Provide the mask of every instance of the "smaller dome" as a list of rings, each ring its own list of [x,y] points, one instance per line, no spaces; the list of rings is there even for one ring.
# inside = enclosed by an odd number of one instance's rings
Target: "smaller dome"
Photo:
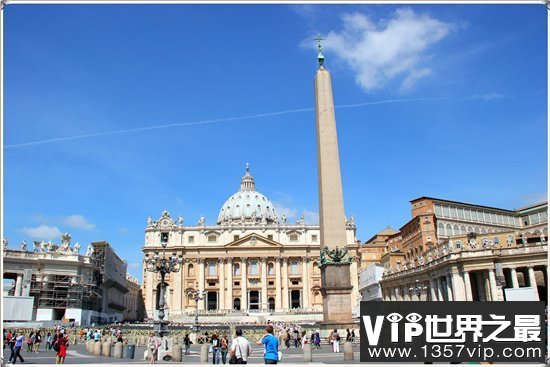
[[[222,206],[219,213],[217,223],[224,224],[234,222],[242,224],[267,224],[278,223],[277,213],[273,205],[267,197],[255,190],[255,185],[254,178],[250,175],[248,163],[247,165],[245,175],[242,177],[240,190],[231,196]]]

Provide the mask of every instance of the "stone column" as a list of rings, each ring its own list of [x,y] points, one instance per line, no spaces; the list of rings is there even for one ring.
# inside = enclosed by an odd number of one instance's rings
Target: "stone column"
[[[284,309],[288,309],[289,307],[289,286],[288,282],[289,280],[288,275],[289,277],[288,270],[288,258],[283,258],[283,287],[282,304],[282,308]]]
[[[443,287],[442,284],[440,277],[438,277],[436,278],[437,290],[437,299],[440,301],[444,301],[443,293],[442,288]]]
[[[179,277],[180,275],[181,289],[181,305],[180,307],[182,311],[182,315],[185,311],[187,294],[185,293],[186,285],[186,275],[185,266],[186,262],[185,259],[184,259],[181,265],[180,272]],[[135,306],[133,308],[135,311],[136,307],[136,300],[133,300],[132,304]]]
[[[275,286],[276,290],[275,305],[275,310],[280,311],[282,307],[282,297],[281,286],[282,288],[281,281],[281,259],[282,258],[279,257],[275,258]]]
[[[198,258],[199,272],[199,284],[198,286],[199,290],[205,290],[205,260],[204,258],[200,258],[199,260]],[[203,299],[199,301],[198,309],[201,310],[205,310],[206,297],[203,297]]]
[[[23,275],[18,273],[15,286],[15,291],[14,296],[21,296],[22,292],[23,279]]]
[[[489,269],[488,272],[490,288],[491,297],[492,301],[502,301],[499,296],[498,286],[497,286],[495,274],[494,269]]]
[[[219,290],[218,309],[222,310],[227,308],[225,302],[225,266],[224,266],[226,259],[222,258],[220,258],[218,264],[219,268],[217,272],[219,279]]]
[[[269,309],[268,302],[267,280],[267,260],[265,257],[261,259],[261,301],[262,305],[261,305],[260,309]]]
[[[431,301],[437,301],[437,293],[436,289],[437,285],[435,280],[434,279],[430,279],[430,297]]]
[[[451,276],[450,274],[446,274],[446,284],[447,298],[449,301],[453,301],[454,300],[453,296],[452,281]]]
[[[512,288],[519,288],[519,284],[517,276],[517,273],[515,268],[510,268],[510,276],[512,284]]]
[[[169,306],[172,313],[174,314],[181,315],[182,311],[183,299],[183,295],[184,287],[182,286],[183,262],[181,265],[182,269],[177,273],[173,273],[174,279],[174,295],[173,304]]]
[[[302,293],[303,297],[302,308],[306,308],[310,307],[309,294],[310,296],[309,277],[309,273],[308,268],[309,258],[307,257],[303,257],[302,260]]]
[[[473,301],[473,298],[471,285],[470,276],[468,271],[463,271],[462,274],[464,283],[465,291],[465,295],[466,301]]]
[[[226,305],[227,309],[233,309],[233,259],[229,258],[227,261],[227,288],[226,301]]]
[[[464,287],[464,283],[463,279],[460,275],[457,268],[453,267],[452,271],[451,280],[452,281],[453,297],[454,301],[465,301],[466,299]]]
[[[248,293],[247,284],[247,258],[241,258],[241,309],[244,310],[248,310],[248,296],[247,291]]]
[[[405,286],[403,288],[403,300],[406,301],[411,301],[411,298],[409,293],[408,288],[409,287]]]
[[[534,269],[531,265],[531,267],[528,267],[529,282],[529,286],[533,288],[535,293],[535,296],[537,300],[541,300],[540,299],[537,286],[535,274]]]
[[[394,291],[395,291],[395,297],[397,301],[401,301],[403,300],[401,296],[399,287],[396,287]]]

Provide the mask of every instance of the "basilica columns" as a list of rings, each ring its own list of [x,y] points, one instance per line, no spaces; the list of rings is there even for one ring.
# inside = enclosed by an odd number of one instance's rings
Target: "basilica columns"
[[[517,276],[517,273],[515,268],[510,268],[510,276],[511,278],[512,288],[519,288],[519,284]]]
[[[15,287],[16,285],[15,290],[14,296],[21,296],[22,294],[23,275],[18,273]]]
[[[205,260],[204,258],[200,258],[199,260],[198,258],[199,270],[199,287],[200,291],[205,289]],[[199,301],[198,309],[201,310],[205,310],[205,298],[203,297],[204,298]]]
[[[282,308],[286,309],[290,308],[289,305],[289,285],[288,280],[289,282],[288,265],[288,258],[283,258],[283,279],[282,277],[283,283]]]
[[[225,264],[226,259],[223,258],[219,259],[219,269],[217,273],[218,273],[220,287],[219,285],[218,309],[221,310],[225,309],[227,308],[225,304],[225,273],[224,275],[225,268],[224,264]]]
[[[310,306],[309,295],[311,291],[309,285],[309,271],[308,267],[309,259],[308,257],[304,257],[302,260],[303,269],[302,270],[302,281],[303,285],[302,290],[303,297],[302,308],[306,308]]]
[[[528,266],[529,285],[529,286],[533,288],[535,295],[536,299],[540,299],[538,291],[536,279],[534,269],[531,265],[529,268]]]
[[[473,301],[472,289],[471,284],[470,275],[468,271],[463,271],[462,276],[463,274],[463,278],[465,290],[465,300],[468,301]]]
[[[281,285],[281,258],[279,257],[275,259],[275,276],[276,274],[275,281],[276,290],[275,305],[275,309],[279,311],[282,307],[282,303],[281,296],[282,298]]]
[[[248,293],[247,286],[247,258],[241,258],[241,310],[248,310],[248,296],[247,291]]]
[[[234,309],[233,298],[233,259],[229,258],[227,262],[227,286],[226,305],[227,309]]]
[[[263,309],[269,309],[268,302],[267,280],[267,259],[262,257],[261,262],[261,305],[260,310]]]

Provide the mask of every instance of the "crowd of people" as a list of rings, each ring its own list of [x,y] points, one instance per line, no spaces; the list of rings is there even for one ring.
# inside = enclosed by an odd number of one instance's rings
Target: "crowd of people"
[[[25,349],[27,353],[38,353],[43,342],[45,343],[44,350],[54,350],[56,354],[56,364],[64,364],[66,356],[66,352],[69,345],[68,332],[59,326],[51,330],[33,330],[29,332],[28,336],[23,332],[5,330],[3,334],[3,347],[8,346],[11,352],[8,361],[15,364],[19,361],[24,364],[24,359],[20,352]]]

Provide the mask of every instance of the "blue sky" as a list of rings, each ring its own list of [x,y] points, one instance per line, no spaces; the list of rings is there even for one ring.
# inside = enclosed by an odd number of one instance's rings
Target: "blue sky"
[[[141,278],[140,265],[147,216],[158,218],[165,208],[174,216],[183,215],[185,224],[193,224],[204,214],[207,224],[214,224],[221,204],[237,190],[247,161],[256,180],[256,187],[292,220],[304,213],[308,221],[315,221],[318,208],[313,79],[317,67],[314,34],[325,36],[326,67],[332,72],[346,213],[355,217],[359,239],[364,241],[389,225],[397,229],[410,219],[410,200],[423,195],[512,209],[547,200],[547,11],[543,5],[108,5],[6,5],[4,17],[4,207],[3,230],[13,248],[23,240],[48,240],[67,230],[84,247],[91,241],[108,240],[129,264],[129,272]]]

